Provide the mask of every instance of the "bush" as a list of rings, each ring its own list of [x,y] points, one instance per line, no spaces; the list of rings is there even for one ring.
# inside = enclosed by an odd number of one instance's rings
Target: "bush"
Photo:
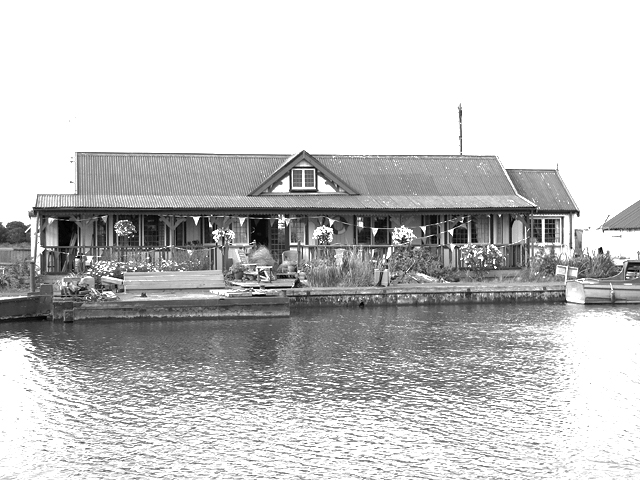
[[[444,267],[438,259],[433,257],[427,248],[416,247],[410,248],[396,248],[393,253],[389,261],[389,266],[393,277],[399,277],[400,281],[404,275],[410,273],[418,273],[442,280],[449,281],[457,281],[459,278],[459,273],[451,268]]]
[[[28,290],[30,286],[30,260],[24,260],[10,265],[4,268],[5,273],[0,275],[0,289],[24,290]],[[41,277],[36,270],[36,285],[41,284]]]

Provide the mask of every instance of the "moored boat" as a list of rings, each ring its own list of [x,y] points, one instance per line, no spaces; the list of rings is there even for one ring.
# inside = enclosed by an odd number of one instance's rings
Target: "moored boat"
[[[640,260],[628,260],[623,263],[621,271],[616,275],[611,277],[600,279],[589,278],[570,280],[566,281],[566,301],[570,303],[587,304],[635,303],[640,303]]]

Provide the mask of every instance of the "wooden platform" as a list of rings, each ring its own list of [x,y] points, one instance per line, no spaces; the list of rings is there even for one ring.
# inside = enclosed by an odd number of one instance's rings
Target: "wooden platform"
[[[211,293],[181,293],[171,294],[161,293],[143,297],[126,294],[120,295],[120,300],[108,302],[86,303],[74,306],[71,314],[64,314],[65,321],[118,320],[161,319],[174,320],[199,319],[263,318],[278,317],[286,317],[290,315],[290,300],[284,296],[268,296],[230,297],[222,296]]]
[[[46,294],[30,294],[13,297],[4,297],[0,298],[0,321],[4,321],[48,318],[52,315],[53,305],[53,299],[52,295]]]
[[[225,283],[222,271],[216,270],[201,270],[197,271],[175,271],[153,272],[125,272],[123,284],[125,293],[139,293],[153,291],[162,291],[166,292],[186,290],[196,290],[207,291],[213,289],[225,288]]]

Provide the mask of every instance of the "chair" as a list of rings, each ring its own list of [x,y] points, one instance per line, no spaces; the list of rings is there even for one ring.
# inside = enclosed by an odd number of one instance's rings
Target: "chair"
[[[291,250],[287,251],[282,252],[282,262],[284,263],[285,261],[297,263],[298,259],[298,252],[295,250]]]

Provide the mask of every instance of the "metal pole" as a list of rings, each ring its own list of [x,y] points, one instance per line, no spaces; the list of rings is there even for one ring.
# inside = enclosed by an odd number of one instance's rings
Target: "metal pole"
[[[462,108],[460,103],[458,108],[459,112],[459,127],[460,133],[459,137],[460,147],[460,155],[462,155]]]

